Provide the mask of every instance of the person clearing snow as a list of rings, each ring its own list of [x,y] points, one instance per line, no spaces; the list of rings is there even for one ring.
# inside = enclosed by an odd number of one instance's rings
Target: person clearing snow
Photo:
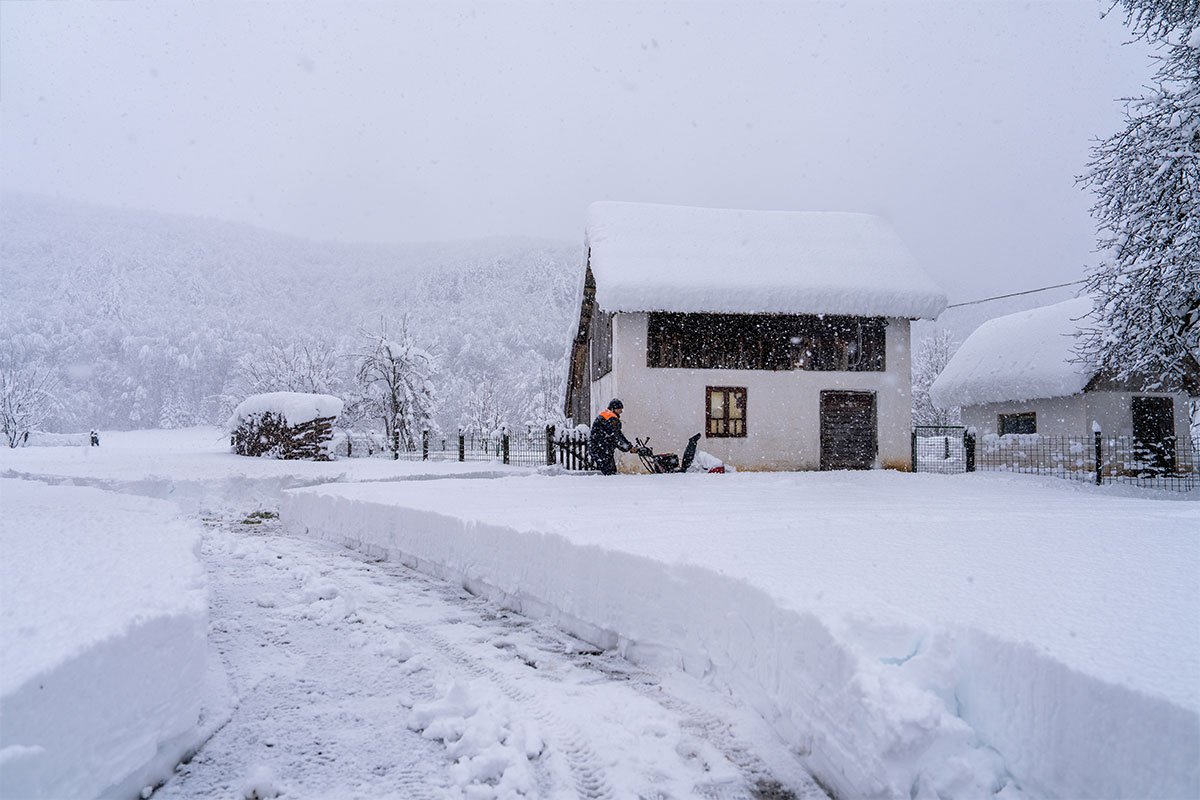
[[[619,449],[624,452],[629,452],[635,449],[622,432],[620,419],[623,409],[623,403],[614,397],[609,403],[607,408],[600,413],[592,425],[588,445],[588,456],[595,468],[605,475],[614,475],[617,471],[614,450]],[[639,455],[646,448],[638,448]]]

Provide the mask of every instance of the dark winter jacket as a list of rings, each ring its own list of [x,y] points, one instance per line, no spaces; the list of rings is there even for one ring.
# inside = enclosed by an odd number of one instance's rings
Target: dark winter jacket
[[[615,448],[627,453],[634,447],[621,431],[621,423],[617,414],[607,409],[600,413],[592,425],[588,446],[589,459],[594,467],[604,475],[616,474]]]

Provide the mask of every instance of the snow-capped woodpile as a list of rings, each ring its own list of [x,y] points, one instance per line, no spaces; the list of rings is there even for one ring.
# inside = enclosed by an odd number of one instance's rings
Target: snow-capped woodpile
[[[236,408],[228,424],[231,434],[231,445],[234,452],[240,455],[281,459],[297,459],[323,461],[331,460],[333,431],[334,424],[343,407],[343,401],[330,395],[277,392],[250,396]]]

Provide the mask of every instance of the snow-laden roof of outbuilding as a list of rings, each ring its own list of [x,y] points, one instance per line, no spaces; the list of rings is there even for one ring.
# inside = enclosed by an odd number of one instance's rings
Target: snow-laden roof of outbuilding
[[[289,392],[273,392],[249,396],[238,405],[227,424],[230,429],[236,428],[243,419],[251,416],[268,412],[282,416],[292,427],[318,418],[339,416],[343,411],[344,401],[332,395]]]
[[[619,202],[596,202],[589,207],[587,238],[598,306],[606,311],[657,311],[727,313],[820,313],[934,319],[947,305],[944,293],[924,272],[889,224],[877,216],[852,213],[731,210]]]
[[[1000,317],[987,321],[968,336],[930,388],[931,400],[941,408],[994,402],[1019,401],[1068,396],[1082,392],[1096,371],[1074,361],[1076,338],[1082,319],[1091,309],[1091,300],[1085,297]]]

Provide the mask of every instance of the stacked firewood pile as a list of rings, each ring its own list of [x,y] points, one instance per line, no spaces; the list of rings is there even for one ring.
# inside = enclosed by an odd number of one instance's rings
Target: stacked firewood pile
[[[296,459],[322,461],[329,461],[335,417],[320,417],[291,426],[282,414],[267,411],[242,418],[232,433],[231,442],[234,452],[240,455],[282,459]]]

